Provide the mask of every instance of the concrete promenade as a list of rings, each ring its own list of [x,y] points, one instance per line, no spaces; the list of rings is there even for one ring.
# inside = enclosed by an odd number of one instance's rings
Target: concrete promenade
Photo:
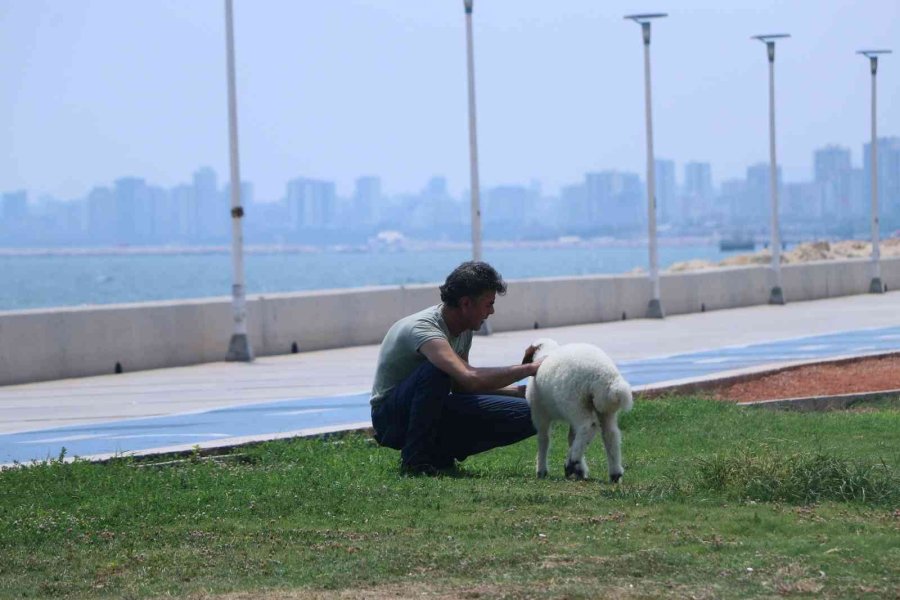
[[[172,415],[205,414],[230,406],[246,423],[264,413],[270,417],[268,426],[258,419],[239,436],[218,426],[203,433],[187,433],[179,446],[177,434],[162,445],[147,445],[138,451],[221,445],[366,425],[365,399],[372,380],[378,345],[258,358],[253,364],[216,363],[185,367],[0,387],[0,455],[5,447],[23,447],[32,442],[20,436],[57,432],[43,438],[64,445],[102,435],[71,427],[104,424],[108,429],[149,417],[165,418],[172,428],[180,427]],[[518,363],[526,346],[537,337],[551,337],[560,342],[584,341],[599,345],[621,366],[626,365],[632,384],[673,382],[815,359],[900,350],[900,291],[879,295],[861,295],[776,306],[767,305],[674,316],[661,320],[640,319],[575,326],[501,333],[475,339],[470,359],[476,367]],[[328,402],[352,409],[344,423],[320,427],[313,416],[331,409]],[[309,415],[307,426],[286,426],[277,416]],[[0,464],[22,459],[20,455],[7,451]],[[85,449],[81,455],[103,455]],[[807,343],[801,338],[817,338]]]

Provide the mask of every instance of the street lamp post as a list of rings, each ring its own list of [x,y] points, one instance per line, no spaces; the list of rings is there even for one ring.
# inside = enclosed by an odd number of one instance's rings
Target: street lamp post
[[[470,173],[471,216],[472,238],[472,252],[473,260],[482,261],[482,241],[480,199],[480,188],[478,162],[475,89],[474,60],[472,22],[473,0],[464,0],[467,38],[468,109],[469,121]]]
[[[653,146],[651,99],[650,56],[651,24],[652,19],[667,17],[665,13],[627,15],[624,19],[629,19],[641,25],[644,45],[645,103],[646,123],[647,157],[648,228],[649,262],[650,281],[652,288],[647,313],[647,318],[664,318],[664,312],[660,299],[660,286],[658,264],[656,220],[656,209],[655,166]]]
[[[232,0],[225,0],[229,130],[230,166],[230,191],[231,201],[233,281],[232,290],[233,330],[226,357],[226,361],[236,361],[249,362],[253,360],[253,352],[247,335],[245,290],[244,285],[242,219],[244,212],[241,203],[241,188],[239,168],[237,120],[234,55],[233,17]]]
[[[884,287],[881,279],[880,258],[880,239],[877,192],[878,188],[877,141],[876,100],[876,80],[878,60],[878,55],[891,53],[891,50],[861,50],[856,53],[869,57],[872,77],[871,94],[871,201],[872,275],[869,293],[884,293]]]
[[[782,286],[781,261],[781,241],[779,225],[778,190],[777,167],[775,137],[775,103],[774,78],[775,40],[790,37],[790,34],[771,34],[752,37],[766,44],[769,66],[769,104],[770,186],[771,208],[770,238],[771,262],[773,284],[770,292],[769,303],[783,305],[785,301]]]

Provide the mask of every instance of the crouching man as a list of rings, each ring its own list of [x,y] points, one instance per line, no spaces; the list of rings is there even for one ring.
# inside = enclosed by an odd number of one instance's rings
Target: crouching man
[[[371,411],[376,440],[381,445],[401,451],[401,473],[435,474],[454,467],[456,463],[471,455],[519,441],[535,434],[529,407],[520,390],[505,387],[537,372],[540,362],[493,368],[475,368],[467,362],[474,333],[494,311],[496,294],[506,294],[506,285],[497,271],[486,262],[464,262],[450,274],[440,289],[442,303],[401,319],[390,328],[381,344],[371,401]],[[533,356],[534,347],[526,350],[526,362]]]

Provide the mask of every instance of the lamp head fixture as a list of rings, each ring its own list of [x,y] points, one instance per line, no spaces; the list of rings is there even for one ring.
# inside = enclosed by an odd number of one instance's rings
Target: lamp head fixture
[[[756,39],[766,44],[767,48],[769,62],[774,64],[775,50],[775,41],[779,39],[787,38],[791,37],[790,34],[771,34],[752,36],[752,39]]]

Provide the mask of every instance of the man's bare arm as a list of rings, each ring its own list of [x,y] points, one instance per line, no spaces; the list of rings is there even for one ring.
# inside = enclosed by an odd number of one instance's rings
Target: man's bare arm
[[[494,393],[507,386],[536,373],[540,363],[521,364],[505,367],[476,368],[461,359],[453,350],[447,341],[442,339],[434,339],[427,342],[420,347],[420,352],[436,367],[450,376],[458,390],[466,393],[489,392]]]

